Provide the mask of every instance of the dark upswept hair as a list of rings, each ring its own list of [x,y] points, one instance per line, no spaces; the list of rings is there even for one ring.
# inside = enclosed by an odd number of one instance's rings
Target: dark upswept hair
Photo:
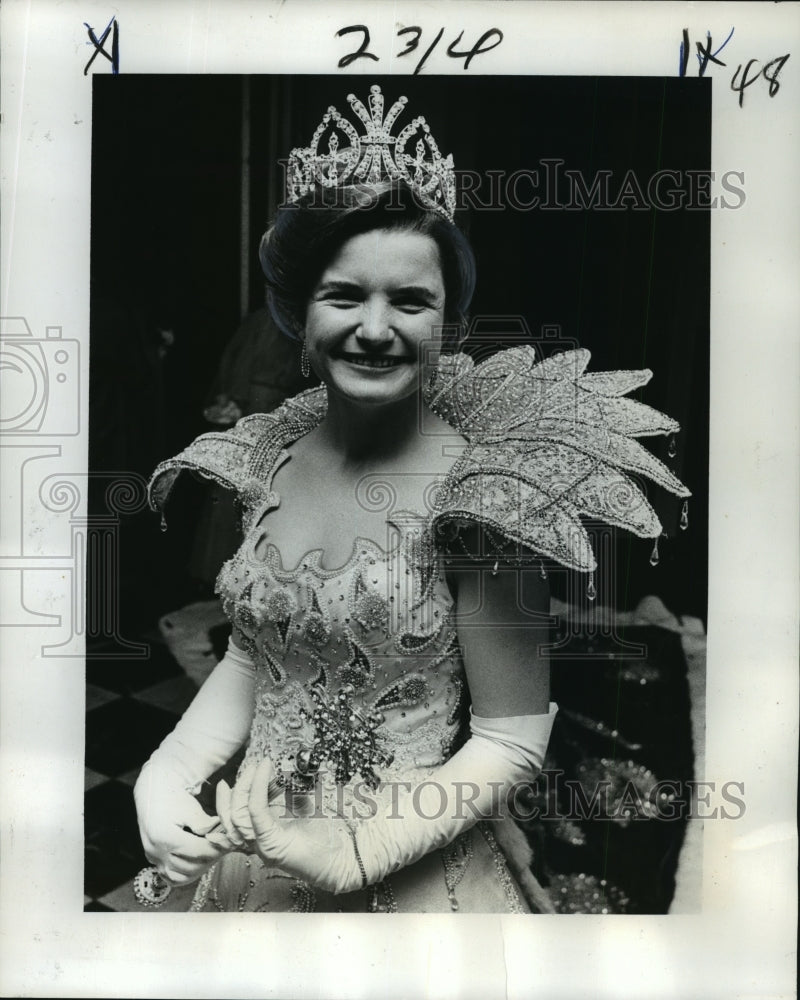
[[[475,287],[475,258],[468,240],[457,226],[435,210],[421,203],[418,195],[403,180],[387,180],[372,184],[358,184],[329,188],[317,186],[296,202],[279,208],[274,223],[262,237],[259,254],[267,285],[269,308],[279,328],[292,338],[299,338],[304,326],[309,299],[323,272],[343,244],[354,236],[379,229],[413,232],[432,237],[439,250],[445,294],[445,324],[466,328],[467,312]]]

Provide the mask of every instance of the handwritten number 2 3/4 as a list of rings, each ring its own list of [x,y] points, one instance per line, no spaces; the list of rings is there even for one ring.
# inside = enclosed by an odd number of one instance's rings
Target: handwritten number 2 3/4
[[[464,58],[464,70],[469,68],[472,59],[497,47],[502,41],[504,36],[499,28],[491,28],[482,34],[470,49],[458,49],[464,34],[463,29],[447,48],[447,55],[452,58]],[[369,51],[370,33],[367,25],[351,25],[337,31],[336,36],[340,37],[357,32],[362,33],[362,41],[358,49],[343,56],[338,62],[338,68],[345,68],[360,57],[379,62],[379,57]],[[407,56],[419,48],[423,29],[418,26],[408,26],[396,32],[398,37],[409,35],[413,37],[405,39],[405,47],[397,54],[397,58]],[[445,29],[441,28],[438,33],[422,55],[412,74],[417,75],[441,39]]]

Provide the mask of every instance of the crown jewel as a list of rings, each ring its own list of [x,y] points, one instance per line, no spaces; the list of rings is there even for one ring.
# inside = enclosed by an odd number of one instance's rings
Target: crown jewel
[[[455,208],[455,175],[452,156],[443,157],[424,117],[417,116],[394,137],[390,132],[407,103],[406,96],[398,98],[384,117],[384,97],[378,84],[370,87],[369,110],[353,93],[347,96],[350,107],[365,128],[361,136],[355,125],[330,106],[313,135],[309,147],[293,149],[290,155],[287,176],[287,202],[294,203],[316,184],[330,188],[359,183],[376,183],[385,179],[402,179],[410,186],[422,204],[435,210],[452,221]],[[416,135],[413,155],[407,151]]]

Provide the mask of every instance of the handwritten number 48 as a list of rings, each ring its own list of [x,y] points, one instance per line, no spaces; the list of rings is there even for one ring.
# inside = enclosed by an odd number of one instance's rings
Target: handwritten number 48
[[[446,52],[449,57],[464,60],[463,68],[467,70],[472,60],[477,56],[496,48],[502,41],[504,36],[499,28],[491,28],[482,34],[471,48],[458,50],[464,34],[463,29],[448,46]],[[358,49],[343,56],[338,62],[338,68],[345,68],[358,59],[362,58],[378,61],[380,57],[369,51],[370,33],[366,24],[346,26],[335,33],[339,37],[358,32],[362,34],[361,44]],[[397,31],[397,37],[412,36],[405,39],[405,47],[396,54],[398,58],[406,56],[419,49],[423,29],[418,26],[408,26]],[[412,74],[417,75],[442,38],[445,29],[441,28],[438,33],[419,59]]]
[[[755,59],[750,59],[745,66],[743,71],[740,63],[733,75],[731,82],[731,89],[739,92],[739,106],[743,107],[744,90],[757,81],[760,76],[767,80],[769,85],[768,93],[771,98],[776,95],[780,87],[777,77],[789,57],[789,53],[772,60],[764,66],[762,70],[756,70],[754,74],[750,76],[751,68],[759,62]],[[741,72],[741,80],[738,79]]]

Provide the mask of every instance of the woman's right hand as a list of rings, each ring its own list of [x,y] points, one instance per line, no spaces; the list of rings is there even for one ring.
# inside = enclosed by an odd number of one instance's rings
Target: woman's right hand
[[[140,834],[146,857],[169,883],[176,886],[189,884],[195,881],[224,854],[236,849],[235,845],[219,831],[219,817],[207,815],[193,795],[183,787],[179,777],[162,769],[156,764],[148,762],[142,770],[134,790]]]
[[[342,818],[335,816],[325,816],[318,811],[312,795],[285,796],[279,784],[272,760],[267,755],[260,763],[252,762],[242,770],[232,790],[222,781],[217,787],[217,808],[223,828],[241,849],[257,853],[265,864],[280,868],[285,872],[330,892],[352,891],[363,886],[362,872],[357,865],[353,836]]]

